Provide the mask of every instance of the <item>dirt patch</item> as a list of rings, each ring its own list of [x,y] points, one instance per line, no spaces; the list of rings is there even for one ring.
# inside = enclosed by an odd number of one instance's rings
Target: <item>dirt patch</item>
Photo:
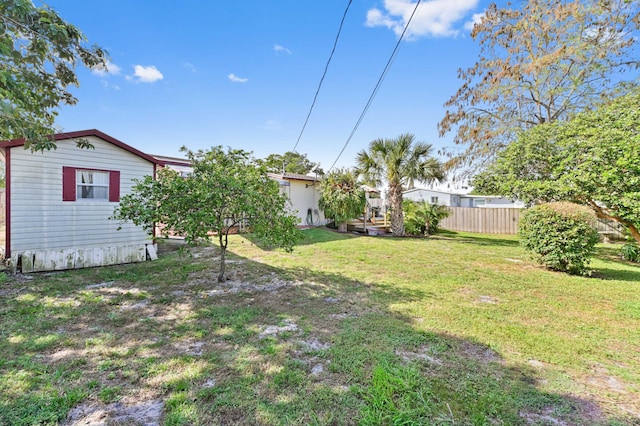
[[[428,354],[430,352],[430,348],[424,346],[415,351],[401,350],[399,349],[395,350],[395,354],[400,357],[406,362],[417,361],[425,361],[429,363],[441,365],[442,361]]]
[[[132,424],[142,426],[159,426],[164,407],[164,402],[157,399],[156,400],[144,401],[129,405],[119,402],[108,404],[97,404],[95,403],[83,404],[74,408],[70,411],[66,421],[61,424],[64,426],[107,426],[115,423],[120,424]]]
[[[604,366],[596,365],[592,367],[592,375],[588,379],[588,383],[593,386],[611,392],[622,393],[626,393],[627,385],[619,380],[615,377],[609,374],[609,372]]]
[[[498,299],[494,297],[485,295],[482,295],[478,297],[477,302],[480,303],[492,304],[496,304],[498,303]]]
[[[302,340],[298,342],[299,344],[309,351],[315,351],[326,350],[330,348],[331,346],[330,344],[324,343],[320,341],[317,338],[313,337],[306,340]]]
[[[546,409],[544,413],[541,414],[524,411],[519,412],[520,417],[524,419],[528,424],[541,425],[539,424],[549,425],[566,426],[567,423],[551,415],[554,411],[550,409]]]
[[[274,325],[263,326],[263,330],[259,333],[259,338],[262,339],[269,337],[273,337],[283,333],[290,332],[296,332],[299,330],[298,325],[289,319],[284,320],[284,325],[280,326]]]
[[[460,346],[461,352],[468,358],[477,362],[484,364],[495,362],[502,363],[504,362],[498,353],[487,347],[469,342],[465,340],[462,340]]]

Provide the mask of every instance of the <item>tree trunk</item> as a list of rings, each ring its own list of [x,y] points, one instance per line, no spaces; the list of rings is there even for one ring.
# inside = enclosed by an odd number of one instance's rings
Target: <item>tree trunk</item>
[[[347,228],[348,226],[347,222],[343,222],[338,224],[338,232],[342,233],[346,233],[347,232]]]
[[[391,210],[390,215],[390,219],[391,231],[394,236],[404,236],[405,232],[404,223],[404,219],[402,207],[402,187],[400,183],[393,183],[389,182],[389,202]]]
[[[595,211],[598,217],[615,221],[623,225],[627,228],[634,239],[640,245],[640,230],[632,223],[617,216],[610,214],[601,207],[597,205],[594,201],[589,200],[589,204]]]
[[[221,246],[220,268],[220,271],[218,275],[217,280],[218,283],[222,283],[226,281],[225,270],[226,247]]]
[[[628,228],[631,234],[637,243],[640,244],[640,231],[634,225],[630,224],[629,223]]]
[[[229,228],[226,228],[224,232],[218,232],[219,245],[221,250],[220,263],[220,271],[216,280],[220,283],[226,282],[226,276],[225,272],[226,266],[225,262],[226,258],[226,251],[228,243],[228,236]]]

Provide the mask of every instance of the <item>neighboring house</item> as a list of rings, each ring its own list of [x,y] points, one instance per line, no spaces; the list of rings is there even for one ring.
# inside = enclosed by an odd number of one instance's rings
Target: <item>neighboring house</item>
[[[419,202],[426,202],[431,204],[435,204],[454,207],[460,206],[460,195],[438,190],[415,188],[403,192],[403,199]]]
[[[498,196],[468,195],[460,195],[460,207],[468,207],[491,208],[524,208],[525,204],[519,200],[513,200]]]
[[[179,173],[182,177],[186,177],[192,174],[193,168],[190,160],[182,158],[164,156],[160,155],[152,155],[155,159],[162,163],[164,166],[174,170]]]
[[[415,188],[403,192],[403,198],[420,202],[425,201],[431,204],[437,204],[452,207],[501,208],[524,208],[524,203],[518,200],[512,200],[498,196],[485,196],[479,195],[459,194],[450,192],[428,189]]]
[[[318,177],[291,173],[278,174],[274,173],[268,173],[268,176],[278,182],[282,193],[286,195],[289,199],[291,210],[296,214],[299,219],[299,225],[322,225],[326,223],[323,213],[318,206],[318,202],[320,194],[319,187],[320,180]]]
[[[318,225],[326,223],[323,213],[319,208],[318,204],[319,194],[319,177],[290,173],[281,174],[279,173],[267,173],[268,177],[278,182],[282,193],[288,197],[290,210],[295,213],[299,220],[297,225]],[[154,158],[162,161],[163,165],[178,172],[184,177],[189,176],[192,171],[192,165],[188,159],[154,155]]]
[[[155,249],[149,236],[143,229],[130,223],[121,223],[110,219],[121,196],[130,193],[134,179],[141,179],[145,176],[154,176],[156,166],[162,162],[96,129],[54,135],[57,149],[43,152],[34,152],[24,148],[24,139],[0,142],[0,155],[5,164],[6,179],[5,232],[0,238],[6,260],[10,260],[10,269],[27,272],[70,269],[144,261],[155,256]],[[77,139],[84,139],[93,145],[94,149],[83,149],[76,146]]]

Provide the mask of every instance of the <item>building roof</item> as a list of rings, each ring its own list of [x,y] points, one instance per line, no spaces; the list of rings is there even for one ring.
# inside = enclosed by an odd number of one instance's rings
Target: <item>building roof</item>
[[[462,198],[478,198],[499,199],[501,198],[508,199],[510,198],[506,197],[497,195],[486,195],[468,194],[464,194],[453,192],[432,189],[424,188],[414,188],[407,190],[403,191],[403,194],[407,194],[413,192],[424,191],[432,193],[435,193],[458,196]]]
[[[403,191],[403,194],[406,194],[414,192],[425,191],[435,193],[451,195],[464,195],[462,194],[454,193],[441,190],[430,189],[426,188],[414,188],[407,190]]]
[[[55,141],[61,141],[65,140],[89,137],[97,137],[148,161],[155,164],[164,165],[164,161],[163,161],[145,153],[96,129],[89,129],[80,131],[60,133],[53,135],[52,138]],[[10,140],[0,141],[0,148],[8,148],[24,146],[26,142],[26,138],[24,138]]]
[[[166,165],[170,165],[190,167],[192,166],[192,162],[189,159],[174,157],[159,155],[152,154],[152,156],[156,159],[161,161]]]
[[[294,180],[309,181],[314,182],[322,180],[315,176],[304,175],[300,174],[292,173],[267,173],[268,176],[276,180]]]

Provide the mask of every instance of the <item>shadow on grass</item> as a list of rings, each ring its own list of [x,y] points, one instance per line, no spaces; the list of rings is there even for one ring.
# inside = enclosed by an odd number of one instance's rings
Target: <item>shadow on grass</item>
[[[500,235],[489,235],[479,234],[475,235],[466,233],[461,234],[449,231],[440,231],[431,237],[433,239],[443,239],[450,240],[452,239],[458,242],[484,246],[513,247],[518,247],[519,243],[517,239],[500,237]]]
[[[592,277],[604,280],[608,280],[625,281],[631,282],[640,283],[640,267],[637,267],[637,270],[625,270],[606,268],[598,268],[592,273]]]
[[[300,231],[303,237],[297,244],[299,246],[311,245],[321,243],[340,241],[352,238],[356,238],[359,234],[345,233],[340,233],[336,230],[325,227],[317,227],[302,229]],[[242,236],[263,250],[269,251],[274,249],[274,247],[270,246],[267,242],[253,234],[252,233],[242,234]]]
[[[218,251],[210,250],[198,258],[168,258],[156,263],[106,268],[48,276],[38,275],[25,290],[0,300],[3,323],[0,336],[0,424],[22,425],[63,422],[71,407],[85,402],[96,405],[121,399],[157,398],[164,401],[163,417],[168,424],[617,424],[625,424],[625,419],[607,418],[593,402],[538,390],[535,370],[507,365],[498,352],[473,340],[416,329],[413,320],[389,309],[394,303],[429,300],[431,294],[422,290],[405,290],[366,284],[341,275],[302,267],[276,268],[234,255],[237,282],[215,283],[216,270],[207,268]],[[74,398],[61,402],[58,397],[73,392]],[[331,233],[324,241],[335,241]]]

